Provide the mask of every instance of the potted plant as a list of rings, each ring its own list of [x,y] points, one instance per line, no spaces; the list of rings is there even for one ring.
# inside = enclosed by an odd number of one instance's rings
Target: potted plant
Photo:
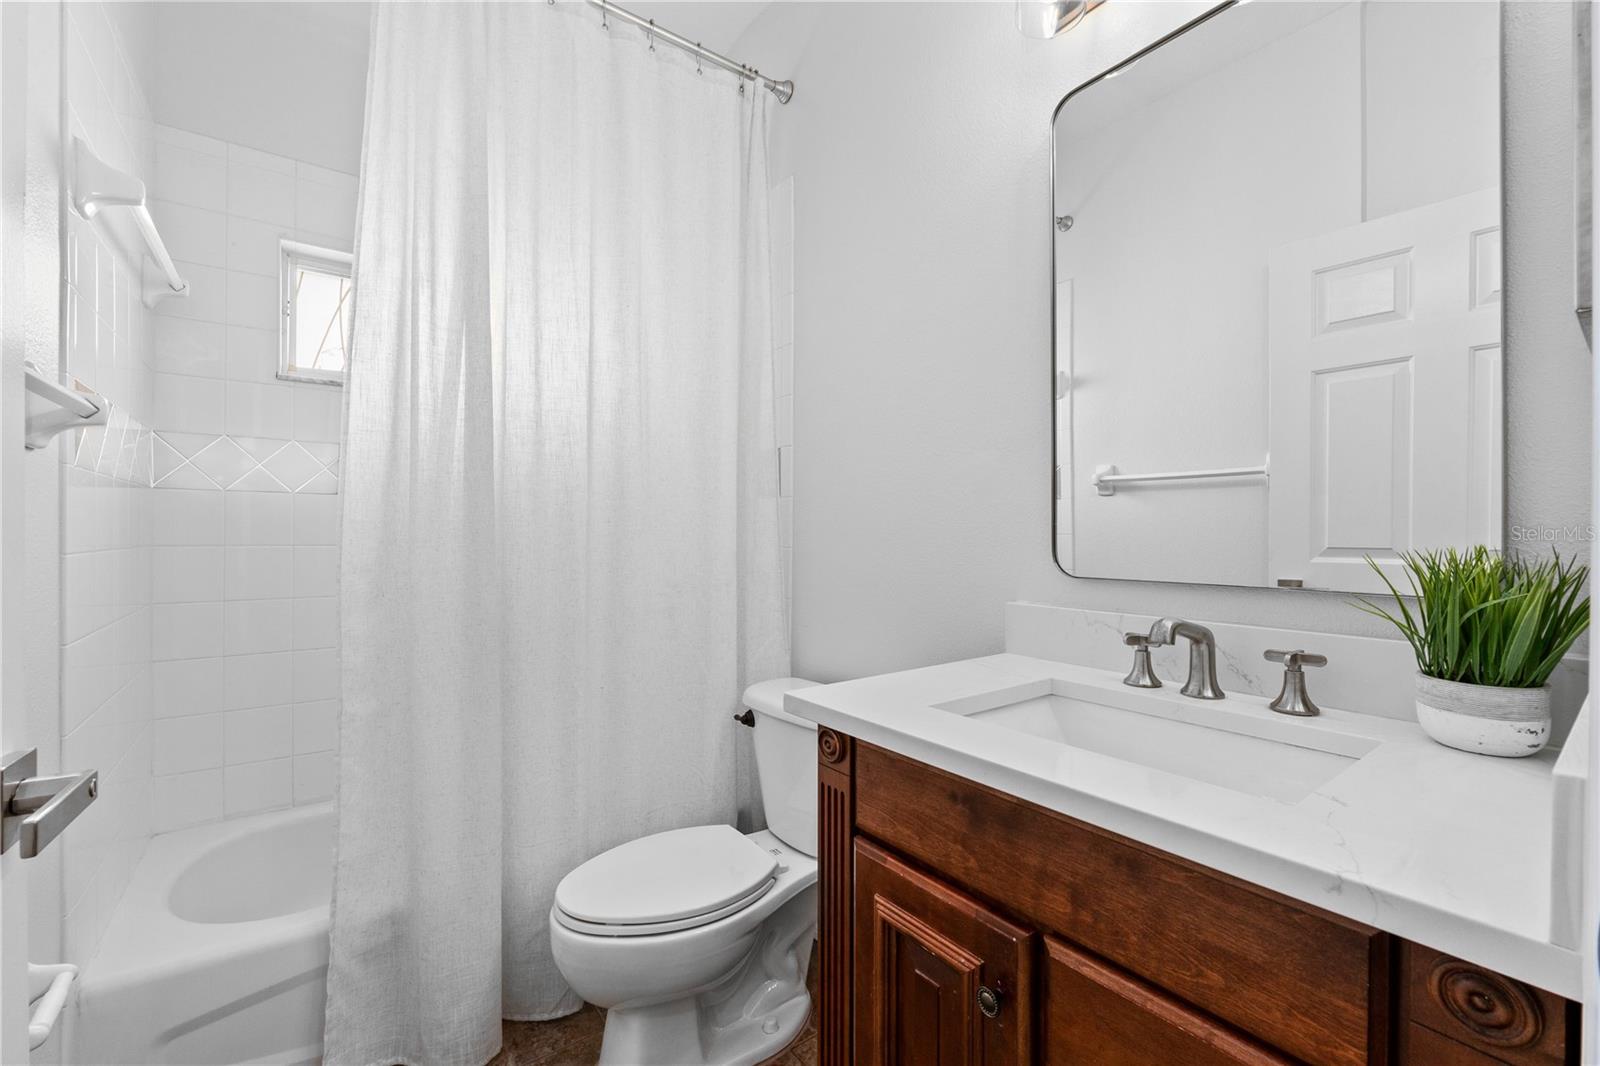
[[[1417,659],[1416,704],[1420,726],[1436,741],[1463,750],[1505,757],[1530,756],[1545,747],[1551,721],[1548,679],[1560,660],[1589,624],[1589,597],[1583,594],[1589,568],[1559,557],[1535,563],[1480,547],[1400,554],[1413,606],[1372,558],[1368,560],[1394,597],[1397,614],[1362,598],[1357,605],[1395,625],[1410,644]]]

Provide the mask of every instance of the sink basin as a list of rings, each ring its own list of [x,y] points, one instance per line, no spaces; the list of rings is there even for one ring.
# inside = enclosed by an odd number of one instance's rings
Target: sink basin
[[[1021,685],[934,705],[939,709],[974,721],[1245,793],[1292,804],[1303,799],[1378,746],[1378,741],[1266,712],[1259,706],[1233,709],[1224,701],[1198,701],[1132,689],[1120,692],[1072,681],[1053,680]]]

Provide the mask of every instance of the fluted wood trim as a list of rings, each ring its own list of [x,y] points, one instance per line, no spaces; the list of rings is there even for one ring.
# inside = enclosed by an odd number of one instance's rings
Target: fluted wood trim
[[[852,849],[854,816],[853,739],[829,729],[820,729],[818,742],[819,756],[818,785],[819,924],[821,976],[819,994],[819,1066],[851,1066],[853,923]]]

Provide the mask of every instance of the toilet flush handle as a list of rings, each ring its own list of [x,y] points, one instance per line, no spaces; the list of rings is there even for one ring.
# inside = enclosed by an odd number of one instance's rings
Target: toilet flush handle
[[[745,726],[753,728],[756,723],[755,716],[753,710],[747,708],[740,714],[733,715],[733,720]]]

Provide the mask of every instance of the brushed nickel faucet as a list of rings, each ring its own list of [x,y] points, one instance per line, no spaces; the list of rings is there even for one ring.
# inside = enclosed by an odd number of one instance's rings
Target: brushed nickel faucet
[[[1218,682],[1216,672],[1216,650],[1214,634],[1208,628],[1193,622],[1169,617],[1158,620],[1151,628],[1146,639],[1149,646],[1173,645],[1180,637],[1190,641],[1189,672],[1188,679],[1180,691],[1183,695],[1197,699],[1216,700],[1226,698]]]

